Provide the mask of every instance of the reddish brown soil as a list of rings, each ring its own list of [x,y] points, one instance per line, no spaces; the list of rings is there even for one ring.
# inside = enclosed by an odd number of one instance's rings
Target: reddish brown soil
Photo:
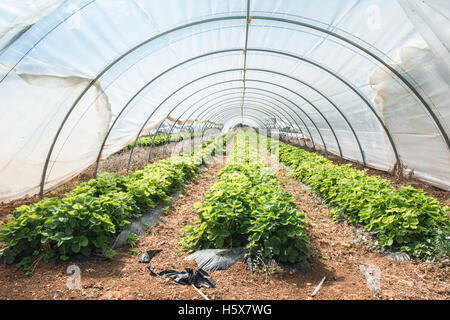
[[[309,248],[314,255],[311,264],[313,270],[323,270],[323,275],[329,274],[323,288],[319,291],[318,298],[330,299],[450,299],[450,278],[447,268],[431,263],[416,261],[391,261],[383,257],[380,253],[376,253],[360,242],[353,228],[349,225],[337,223],[331,220],[326,206],[318,201],[294,179],[287,176],[286,172],[280,172],[279,177],[283,182],[286,190],[294,195],[296,204],[301,211],[305,212],[307,219],[307,232],[310,238]],[[374,265],[381,270],[381,279],[380,283],[381,295],[379,296],[373,291],[367,288],[365,278],[359,271],[359,264],[367,266]]]
[[[227,270],[208,272],[216,282],[216,289],[201,289],[210,299],[446,299],[450,299],[449,272],[435,264],[414,261],[392,262],[358,243],[356,235],[350,226],[336,223],[330,219],[326,206],[319,202],[293,178],[288,177],[284,171],[279,171],[279,178],[283,181],[285,189],[294,195],[297,206],[306,213],[307,231],[311,240],[309,247],[313,255],[311,259],[312,272],[305,275],[290,270],[280,271],[276,274],[258,273],[252,274],[246,265],[240,261]],[[60,299],[187,299],[188,287],[176,284],[172,280],[151,276],[145,265],[137,262],[139,256],[131,255],[127,248],[121,248],[111,261],[99,263],[75,263],[81,270],[81,289],[68,290],[66,283],[70,276],[65,271],[71,263],[53,264],[39,263],[32,276],[26,277],[23,271],[13,266],[0,265],[0,299],[52,299],[57,292]],[[222,162],[216,162],[184,190],[184,196],[174,201],[168,214],[162,218],[162,223],[149,230],[148,234],[138,241],[137,248],[141,253],[151,249],[164,250],[152,260],[152,265],[156,272],[168,268],[181,271],[186,267],[196,268],[195,262],[182,260],[188,255],[178,246],[178,241],[182,236],[180,229],[185,225],[195,223],[198,214],[192,209],[194,203],[203,201],[205,194],[216,180],[218,171],[223,167]],[[365,277],[359,273],[359,264],[378,266],[381,271],[381,296],[367,287]],[[326,280],[316,297],[312,298],[311,293],[325,275]],[[203,299],[197,292],[193,291],[190,299]]]
[[[327,279],[319,294],[322,299],[448,299],[450,295],[450,279],[447,266],[414,260],[410,261],[390,261],[379,253],[374,252],[358,238],[358,235],[350,225],[338,223],[331,220],[327,207],[319,201],[295,179],[290,177],[283,167],[278,165],[281,170],[278,171],[278,178],[283,182],[285,190],[293,195],[297,206],[306,215],[307,231],[310,238],[309,250],[313,254],[311,265],[313,272],[320,270]],[[358,269],[361,264],[367,267],[372,265],[378,267],[381,272],[381,279],[380,283],[381,295],[376,294],[374,290],[369,290],[365,284],[365,278]],[[267,160],[267,154],[261,149],[260,154]],[[274,163],[273,159],[267,163]],[[318,281],[319,277],[313,280]]]
[[[186,298],[187,288],[162,279],[152,277],[144,264],[138,263],[139,256],[129,254],[129,248],[122,248],[117,250],[117,255],[110,261],[98,263],[75,263],[81,270],[81,280],[82,290],[69,290],[65,284],[69,276],[66,272],[67,267],[73,263],[56,264],[40,262],[37,266],[32,276],[25,276],[24,271],[13,266],[0,265],[0,299],[52,299],[57,292],[61,295],[60,299],[181,299]],[[186,187],[183,192],[184,196],[174,201],[168,215],[163,217],[160,224],[149,230],[148,235],[139,239],[137,247],[140,253],[156,248],[164,250],[152,260],[152,264],[156,271],[168,268],[173,268],[181,271],[188,266],[195,267],[195,262],[183,261],[184,254],[179,254],[180,249],[177,243],[183,234],[178,230],[187,224],[194,223],[197,216],[192,207],[194,202],[202,201],[205,193],[215,181],[217,173],[223,165],[219,160],[199,177]]]

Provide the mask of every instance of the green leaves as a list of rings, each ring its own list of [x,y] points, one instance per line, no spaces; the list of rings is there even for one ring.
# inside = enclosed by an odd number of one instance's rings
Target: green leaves
[[[258,159],[256,150],[251,146],[246,138],[245,145],[235,149],[234,156],[230,154],[229,159],[235,159],[235,163],[231,163],[219,172],[217,181],[207,193],[203,204],[194,204],[199,216],[200,225],[188,226],[183,229],[186,233],[180,242],[186,250],[192,251],[201,249],[245,246],[252,255],[261,254],[270,258],[277,258],[283,261],[298,261],[308,256],[307,244],[309,240],[305,232],[304,215],[299,212],[293,201],[293,196],[283,190],[281,181],[277,179],[276,174]],[[240,142],[238,138],[235,146]]]
[[[355,224],[365,225],[366,230],[375,234],[381,246],[398,248],[416,256],[426,256],[436,251],[433,247],[437,237],[436,233],[429,233],[430,229],[440,230],[444,235],[449,236],[450,221],[447,216],[450,211],[448,207],[440,206],[436,199],[425,196],[424,191],[408,186],[397,190],[386,180],[373,176],[368,176],[365,171],[355,170],[349,165],[338,166],[323,157],[280,142],[279,148],[280,160],[293,169],[293,176],[310,186],[317,195],[326,201],[331,208],[334,219],[346,219]],[[443,254],[448,256],[450,250]]]
[[[89,255],[93,253],[102,253],[111,258],[116,252],[107,248],[115,238],[118,232],[129,227],[131,219],[139,217],[142,211],[153,206],[158,202],[168,202],[169,194],[197,173],[197,167],[203,162],[204,158],[214,153],[216,147],[223,143],[222,137],[203,143],[202,147],[191,154],[179,155],[156,162],[125,177],[107,173],[100,174],[98,178],[79,184],[62,199],[54,198],[48,198],[34,204],[18,207],[12,215],[13,220],[0,228],[0,241],[6,245],[3,254],[7,263],[21,260],[20,266],[27,266],[31,259],[44,250],[46,258],[57,257],[63,260],[68,260],[71,255],[78,254]]]
[[[146,136],[140,137],[136,143],[136,147],[144,147],[144,148],[152,146],[160,146],[164,144],[172,142],[176,142],[187,139],[193,138],[197,136],[202,136],[203,132],[189,132],[191,133],[169,134],[160,133],[155,135],[153,134]],[[127,146],[120,151],[125,151],[130,149],[134,146],[134,142]]]
[[[79,253],[81,248],[80,243],[76,243],[76,242],[72,244],[71,248],[73,253]]]
[[[116,255],[116,251],[109,248],[104,251],[104,255],[108,258],[111,259]]]

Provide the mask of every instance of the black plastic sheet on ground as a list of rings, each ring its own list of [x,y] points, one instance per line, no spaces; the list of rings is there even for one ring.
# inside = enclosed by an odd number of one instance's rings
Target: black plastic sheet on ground
[[[164,270],[158,273],[154,270],[150,262],[152,258],[161,252],[161,250],[150,250],[143,254],[139,261],[142,262],[149,263],[147,268],[150,272],[152,276],[158,276],[162,277],[165,276],[171,279],[177,283],[183,285],[193,285],[197,288],[205,287],[206,288],[215,288],[215,281],[210,277],[208,273],[201,269],[197,269],[195,273],[192,268],[187,268],[181,272],[171,269]]]

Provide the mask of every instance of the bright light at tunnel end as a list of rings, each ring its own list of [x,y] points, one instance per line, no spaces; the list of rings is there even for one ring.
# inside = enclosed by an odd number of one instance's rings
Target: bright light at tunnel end
[[[261,173],[268,174],[274,171],[279,172],[281,164],[279,156],[279,144],[281,135],[278,129],[256,129],[252,127],[245,127],[245,130],[235,128],[223,129],[212,128],[205,131],[202,136],[194,136],[181,141],[171,151],[171,156],[175,156],[181,154],[192,154],[194,157],[200,154],[202,144],[207,141],[220,137],[224,134],[232,132],[242,132],[238,139],[242,139],[248,136],[251,148],[254,148],[259,155],[259,159],[250,159],[249,164],[255,163],[262,160],[273,170],[263,170]],[[233,138],[236,136],[232,136],[228,141],[225,147],[219,141],[216,150],[215,155],[204,160],[207,166],[213,163],[224,164],[233,162],[232,156],[234,143]],[[270,139],[271,148],[270,152],[266,147],[268,142],[267,139]],[[257,136],[259,136],[259,142],[257,142]],[[243,144],[237,146],[242,148]]]

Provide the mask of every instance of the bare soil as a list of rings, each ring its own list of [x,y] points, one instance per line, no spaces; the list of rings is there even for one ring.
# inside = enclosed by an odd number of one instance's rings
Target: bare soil
[[[448,270],[436,264],[416,261],[392,262],[360,243],[356,234],[351,226],[337,223],[331,220],[326,206],[314,198],[298,181],[289,177],[284,170],[280,170],[278,176],[284,184],[284,188],[294,196],[296,205],[306,214],[307,231],[310,238],[309,246],[312,256],[310,260],[312,272],[306,275],[290,270],[281,270],[273,274],[261,272],[253,274],[241,260],[227,270],[208,272],[216,282],[216,288],[201,289],[210,299],[394,299],[436,299],[449,300],[450,294]],[[71,263],[51,264],[39,263],[32,277],[25,276],[23,271],[13,266],[0,265],[0,299],[53,299],[58,292],[56,299],[187,299],[188,287],[177,284],[169,279],[151,276],[145,264],[138,263],[139,256],[131,255],[127,247],[118,250],[117,255],[110,261],[98,263],[75,263],[81,270],[81,289],[68,289],[66,282],[71,276],[65,272]],[[216,181],[218,171],[224,166],[224,161],[217,161],[185,188],[182,197],[173,201],[171,208],[158,225],[148,231],[147,235],[138,240],[137,247],[140,253],[153,249],[163,249],[161,253],[152,259],[152,265],[156,272],[169,268],[181,271],[186,267],[197,268],[196,262],[183,260],[188,254],[181,250],[178,241],[184,234],[179,230],[186,225],[195,223],[198,215],[193,209],[193,203],[203,201],[205,194]],[[359,264],[367,266],[374,265],[381,270],[380,295],[368,288],[365,278],[359,271]],[[317,295],[313,298],[310,294],[325,275],[326,280]],[[192,291],[191,299],[203,299],[196,291]]]
[[[57,299],[186,299],[187,288],[169,281],[152,277],[144,264],[138,263],[139,256],[132,255],[126,246],[117,250],[117,254],[112,260],[98,263],[75,263],[81,269],[81,282],[82,288],[70,290],[65,283],[71,277],[66,272],[68,265],[75,264],[70,262],[55,264],[42,262],[38,264],[32,276],[25,276],[23,269],[19,269],[14,266],[0,265],[0,299],[53,299],[56,293],[61,297]],[[195,222],[197,215],[192,209],[193,203],[202,201],[206,192],[216,180],[217,173],[223,166],[222,161],[217,161],[185,188],[183,196],[173,202],[170,210],[155,227],[149,230],[147,235],[139,240],[136,248],[142,253],[151,249],[163,249],[161,253],[152,260],[152,265],[156,271],[171,268],[182,271],[186,267],[192,267],[196,269],[195,262],[182,260],[187,254],[182,253],[178,245],[178,241],[182,236],[180,229],[184,226]]]
[[[327,207],[316,199],[312,194],[298,183],[295,179],[288,177],[285,171],[280,171],[279,178],[283,181],[285,189],[294,196],[296,205],[306,214],[307,232],[310,238],[309,251],[314,255],[311,261],[312,270],[323,269],[323,275],[328,274],[327,279],[317,298],[330,299],[441,299],[446,300],[450,298],[450,278],[447,268],[438,264],[415,260],[409,261],[392,261],[361,243],[360,239],[352,226],[335,222],[331,220]],[[358,269],[361,264],[366,267],[377,266],[381,272],[380,287],[382,295],[378,295],[372,290],[368,289],[365,278]]]
[[[293,195],[297,206],[306,216],[307,232],[310,239],[309,249],[312,254],[311,263],[312,270],[322,270],[323,276],[327,276],[324,286],[320,291],[320,298],[329,299],[448,299],[450,295],[450,279],[447,266],[436,263],[432,263],[415,260],[407,261],[391,261],[368,247],[361,238],[362,236],[371,241],[370,235],[358,233],[351,225],[336,222],[331,220],[327,206],[315,198],[311,192],[295,179],[289,176],[283,165],[277,164],[279,168],[278,177],[283,183],[284,189]],[[380,270],[381,274],[380,284],[381,294],[367,288],[365,277],[360,273],[359,265],[366,267],[374,266]],[[260,153],[270,165],[276,163],[263,149]]]

